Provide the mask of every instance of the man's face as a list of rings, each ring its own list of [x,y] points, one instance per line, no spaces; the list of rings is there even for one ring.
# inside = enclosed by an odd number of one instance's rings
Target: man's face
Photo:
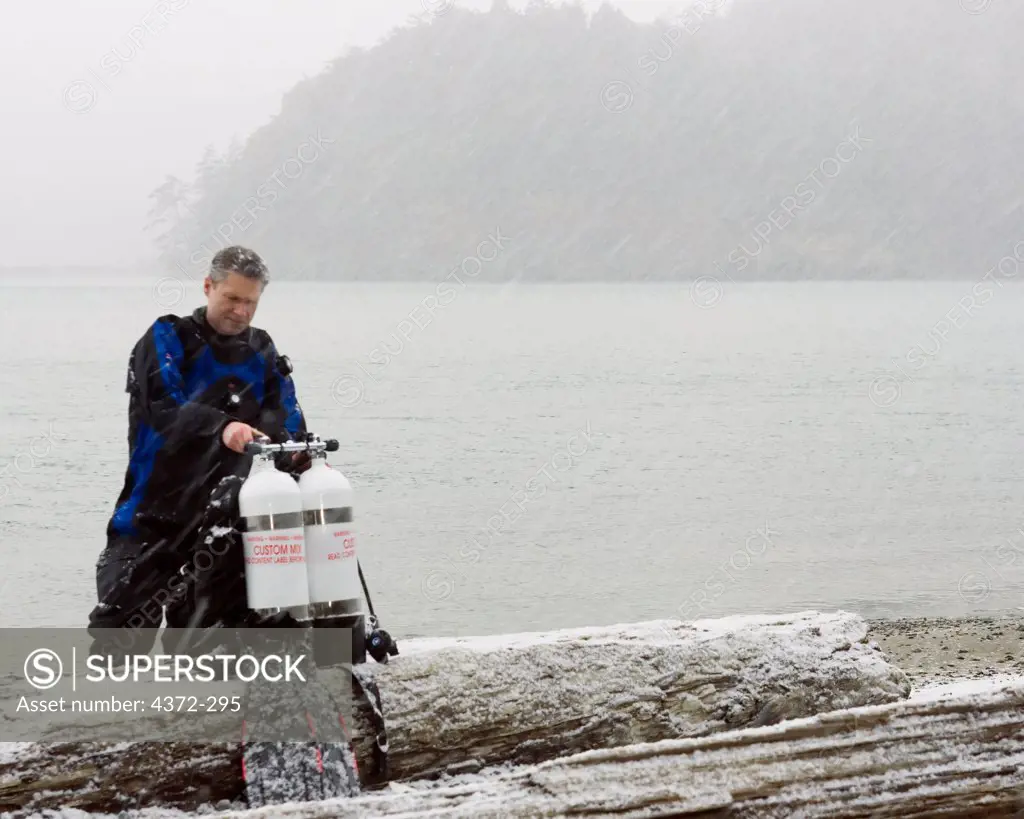
[[[234,335],[242,332],[248,328],[254,317],[262,291],[262,283],[233,272],[217,284],[207,277],[204,283],[204,293],[208,296],[207,319],[216,332],[227,335]]]

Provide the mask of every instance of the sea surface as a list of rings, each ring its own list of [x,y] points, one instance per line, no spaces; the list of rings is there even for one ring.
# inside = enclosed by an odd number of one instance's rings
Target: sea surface
[[[300,400],[312,431],[342,442],[330,461],[355,483],[358,550],[377,613],[394,636],[486,634],[646,620],[843,608],[871,617],[958,616],[1011,611],[1024,603],[1024,289],[1012,282],[868,283],[488,285],[467,280],[465,286],[272,282],[255,319],[293,361]],[[93,569],[127,464],[125,371],[131,346],[159,314],[188,312],[205,301],[198,287],[139,274],[139,279],[26,278],[0,280],[0,411],[0,526],[5,570],[0,574],[0,627],[81,626],[95,601]]]

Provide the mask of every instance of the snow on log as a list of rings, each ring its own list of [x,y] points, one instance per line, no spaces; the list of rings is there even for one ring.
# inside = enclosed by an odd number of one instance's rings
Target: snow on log
[[[1024,818],[1024,676],[1010,680],[977,682],[948,687],[948,697],[931,693],[895,703],[832,712],[768,727],[739,729],[704,737],[598,750],[515,770],[451,778],[451,782],[391,786],[391,791],[313,805],[286,805],[275,810],[275,819],[355,819],[368,816],[508,818],[521,817],[684,817],[756,819],[792,817],[842,819],[921,819],[939,817]],[[244,819],[254,811],[223,813],[221,819]]]
[[[479,767],[501,763],[534,763],[583,750],[704,734],[859,705],[885,703],[910,695],[910,680],[866,640],[867,624],[856,614],[811,612],[777,617],[754,616],[701,621],[691,624],[670,621],[480,638],[420,640],[401,648],[400,662],[374,668],[392,735],[392,759],[395,779],[416,777],[466,768],[474,759]]]
[[[789,615],[737,617],[686,624],[668,621],[501,636],[400,641],[401,654],[386,665],[366,664],[380,688],[388,727],[392,781],[413,780],[449,773],[465,773],[500,764],[534,764],[583,751],[687,737],[702,737],[738,728],[767,725],[838,709],[894,702],[911,693],[906,674],[888,663],[877,645],[867,639],[867,623],[855,614],[807,612]],[[31,805],[37,809],[67,805],[93,810],[112,810],[143,804],[193,809],[202,803],[239,797],[243,789],[239,752],[235,746],[124,742],[116,746],[79,742],[33,744],[0,764],[0,811]],[[365,774],[370,758],[369,723],[357,727],[356,748]]]

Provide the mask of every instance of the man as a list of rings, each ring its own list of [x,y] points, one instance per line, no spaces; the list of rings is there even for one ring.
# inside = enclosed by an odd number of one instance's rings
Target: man
[[[185,318],[167,314],[157,319],[135,345],[129,359],[126,390],[129,395],[129,462],[123,487],[107,528],[107,544],[96,566],[98,602],[89,617],[90,629],[119,629],[117,645],[127,653],[148,654],[166,611],[168,628],[195,626],[197,606],[205,611],[203,601],[197,601],[195,569],[186,570],[205,522],[209,528],[211,498],[226,486],[238,487],[251,468],[252,456],[244,454],[245,445],[262,435],[275,442],[305,438],[307,426],[296,396],[289,360],[279,354],[268,332],[250,326],[269,276],[265,263],[255,252],[235,245],[217,252],[203,286],[208,303]],[[218,601],[219,610],[245,610],[244,587],[205,584],[232,599]],[[307,453],[283,454],[277,456],[277,468],[296,476],[311,465]],[[242,570],[241,555],[231,555],[235,575]],[[238,498],[223,496],[229,506]]]

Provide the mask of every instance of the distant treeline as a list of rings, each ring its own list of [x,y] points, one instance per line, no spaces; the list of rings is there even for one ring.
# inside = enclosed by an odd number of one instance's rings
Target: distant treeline
[[[675,20],[641,26],[607,4],[590,17],[581,8],[532,0],[524,11],[499,2],[487,14],[455,9],[412,21],[372,49],[349,51],[287,94],[275,119],[221,156],[210,147],[190,182],[171,177],[153,194],[152,224],[166,265],[200,276],[217,248],[241,242],[266,256],[276,279],[440,280],[454,275],[477,280],[689,280],[708,275],[723,279],[980,277],[1024,237],[1019,151],[1024,143],[1024,99],[1014,88],[1024,64],[1016,36],[1024,27],[1024,4],[994,3],[981,14],[968,14],[958,2],[849,0],[704,0]]]

